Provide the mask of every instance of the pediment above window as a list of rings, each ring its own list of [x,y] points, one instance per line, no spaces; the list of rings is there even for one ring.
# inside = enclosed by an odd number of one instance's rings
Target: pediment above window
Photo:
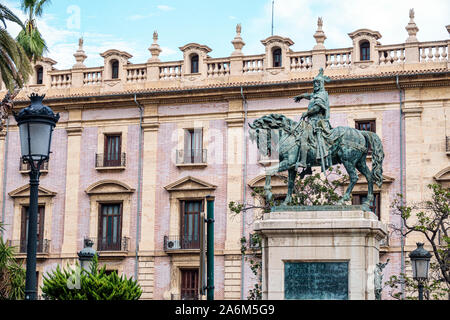
[[[190,176],[186,176],[188,177],[183,178],[172,183],[164,187],[168,192],[181,191],[187,191],[210,190],[214,190],[218,187],[217,186],[201,180]]]
[[[264,188],[265,184],[266,175],[259,175],[252,179],[248,182],[248,186],[252,188]],[[274,187],[287,187],[287,182],[285,179],[287,179],[287,175],[284,180],[281,176],[272,176],[271,179],[271,186]]]
[[[136,190],[126,184],[120,181],[114,180],[104,180],[97,182],[88,187],[85,191],[88,195],[103,194],[117,194],[132,193]]]
[[[8,193],[9,196],[13,198],[22,198],[29,197],[30,195],[30,187],[29,185],[25,185],[23,186],[18,188]],[[58,193],[49,190],[39,185],[38,190],[38,197],[53,197]]]
[[[202,52],[206,54],[212,51],[212,49],[205,45],[203,45],[196,43],[190,43],[178,48],[183,52],[194,50],[196,50]]]
[[[438,182],[450,182],[450,166],[442,170],[437,173],[434,177],[434,179]]]

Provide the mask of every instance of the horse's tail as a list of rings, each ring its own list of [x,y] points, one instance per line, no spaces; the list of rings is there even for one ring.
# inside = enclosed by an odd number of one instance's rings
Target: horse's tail
[[[375,183],[381,188],[383,178],[382,174],[383,170],[382,166],[385,154],[384,154],[382,142],[381,141],[377,134],[369,131],[360,131],[363,135],[368,143],[372,148],[372,175]]]

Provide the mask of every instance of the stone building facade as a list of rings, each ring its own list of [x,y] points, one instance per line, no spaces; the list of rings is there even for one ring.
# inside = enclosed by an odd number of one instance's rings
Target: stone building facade
[[[427,184],[436,181],[450,186],[450,94],[449,67],[450,39],[421,43],[416,36],[418,31],[412,12],[406,42],[387,46],[380,42],[382,35],[376,31],[361,28],[349,34],[349,48],[327,49],[321,18],[315,36],[317,44],[309,51],[294,51],[292,39],[274,35],[261,41],[265,53],[249,56],[242,53],[244,43],[239,24],[232,42],[234,50],[228,58],[211,58],[209,46],[193,43],[182,46],[183,60],[164,62],[159,60],[160,49],[155,31],[148,61],[140,64],[131,64],[129,53],[112,49],[100,54],[104,59],[104,66],[88,68],[83,64],[86,57],[81,39],[75,55],[76,64],[70,70],[58,70],[54,66],[57,62],[47,57],[36,63],[34,76],[16,99],[15,108],[20,109],[28,105],[27,95],[34,92],[47,94],[44,102],[62,116],[53,133],[52,153],[40,179],[39,204],[42,212],[38,261],[38,282],[42,286],[42,275],[60,264],[74,263],[85,238],[93,238],[100,255],[100,262],[108,268],[137,278],[144,291],[141,299],[178,299],[189,294],[189,284],[198,277],[199,253],[195,229],[205,196],[215,196],[215,295],[217,299],[245,299],[255,280],[248,263],[242,257],[240,239],[252,232],[253,212],[233,217],[227,208],[230,201],[252,201],[252,189],[263,184],[266,165],[275,163],[276,159],[258,156],[256,146],[248,137],[248,123],[268,113],[281,113],[297,121],[307,107],[306,101],[296,105],[291,97],[311,90],[312,79],[321,67],[332,80],[327,86],[331,109],[331,124],[365,128],[376,131],[382,140],[386,156],[384,163],[384,183],[378,194],[377,211],[383,223],[400,225],[400,221],[389,206],[399,192],[405,194],[407,202],[427,199]],[[19,134],[14,118],[10,117],[8,127],[0,134],[0,188],[2,195],[2,222],[7,225],[3,237],[19,247],[26,237],[24,230],[29,193],[27,169],[20,161]],[[412,236],[402,240],[399,235],[391,234],[380,246],[380,261],[390,260],[385,272],[385,279],[403,270],[402,257],[415,248],[416,237]],[[363,198],[366,186],[362,178],[354,189],[354,198]],[[7,93],[0,83],[0,95]],[[23,250],[17,256],[25,259]],[[280,193],[286,188],[279,184]]]

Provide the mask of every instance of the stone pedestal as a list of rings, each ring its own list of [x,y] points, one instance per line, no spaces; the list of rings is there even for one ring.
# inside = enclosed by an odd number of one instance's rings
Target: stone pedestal
[[[262,232],[263,274],[263,299],[333,299],[374,300],[374,269],[379,260],[379,243],[387,234],[387,227],[378,220],[374,213],[363,211],[362,206],[322,206],[320,207],[287,207],[276,209],[265,215],[264,219],[255,223],[255,231]]]

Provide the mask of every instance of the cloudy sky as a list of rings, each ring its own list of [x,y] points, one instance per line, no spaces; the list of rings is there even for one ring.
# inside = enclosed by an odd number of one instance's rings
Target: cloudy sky
[[[216,57],[225,57],[230,55],[233,49],[231,42],[235,35],[235,27],[238,22],[242,24],[242,36],[246,44],[243,50],[245,54],[259,54],[265,51],[260,41],[271,35],[272,0],[229,0],[225,1],[199,0],[62,0],[53,0],[46,9],[43,17],[38,20],[38,25],[46,40],[50,49],[47,56],[57,61],[56,69],[70,68],[75,62],[73,54],[77,49],[79,36],[83,36],[87,58],[85,64],[90,67],[102,65],[100,53],[112,48],[126,51],[133,55],[132,63],[143,63],[151,56],[147,49],[152,43],[153,30],[157,30],[159,34],[159,44],[163,50],[160,56],[161,61],[182,60],[182,53],[178,48],[190,42],[195,42],[206,45],[213,49],[209,56]],[[445,28],[450,22],[450,0],[410,0],[406,1],[380,0],[375,1],[343,0],[274,0],[274,34],[291,38],[295,43],[292,47],[293,51],[311,50],[315,43],[313,36],[317,26],[317,18],[322,16],[324,23],[323,29],[327,37],[324,45],[328,48],[350,47],[351,41],[347,34],[361,28],[368,28],[382,33],[381,44],[394,44],[404,42],[407,37],[405,27],[409,21],[409,8],[415,8],[415,20],[420,30],[417,36],[420,41],[447,40],[449,36]],[[21,13],[18,0],[0,0],[10,8],[24,20],[26,16]],[[15,37],[19,30],[17,26],[9,24],[8,29]]]

